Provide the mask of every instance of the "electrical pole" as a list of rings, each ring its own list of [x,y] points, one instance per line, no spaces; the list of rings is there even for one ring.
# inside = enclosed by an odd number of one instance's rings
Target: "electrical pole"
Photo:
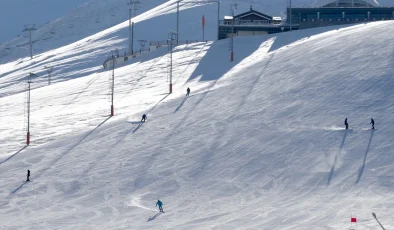
[[[169,94],[173,93],[172,92],[172,45],[173,43],[172,38],[171,36],[170,43],[170,81],[169,90]]]
[[[292,31],[292,0],[290,0],[290,20],[289,18],[290,22],[290,31]]]
[[[27,99],[27,110],[28,114],[27,127],[27,138],[26,145],[29,145],[30,143],[30,99],[31,83],[33,83],[32,78],[33,77],[37,77],[37,75],[30,73],[27,80],[28,85],[28,89],[27,94],[28,94]]]
[[[134,29],[134,22],[131,22],[132,14],[132,10],[130,7],[129,12],[129,52],[132,56],[134,54],[133,47]],[[138,14],[136,13],[138,5],[141,4],[140,0],[130,0],[130,2],[126,5],[132,5],[134,13],[134,17]]]
[[[51,83],[51,74],[53,70],[53,67],[49,66],[45,66],[47,67],[43,67],[47,70],[48,76],[48,85],[52,84]]]
[[[179,1],[177,1],[177,26],[176,30],[177,36],[176,43],[178,46],[179,42],[178,38],[179,32],[179,4],[181,0]]]
[[[112,83],[111,92],[112,90],[111,97],[111,116],[114,116],[114,104],[113,106],[114,100],[114,78],[115,78],[114,74],[115,64],[116,56],[113,56],[112,59],[113,64],[112,73]]]
[[[138,9],[138,5],[141,4],[140,0],[130,0],[130,3],[129,1],[128,5],[132,5],[134,13],[134,18],[137,14],[136,12]]]
[[[132,42],[131,46],[132,50],[132,54],[134,54],[134,46],[133,48],[134,42],[134,22],[132,22],[132,31],[131,44]]]
[[[232,30],[230,42],[230,52],[231,50],[230,58],[231,63],[234,59],[234,25],[235,21],[234,17],[234,13],[237,9],[237,4],[231,4],[232,23]]]
[[[131,26],[132,28],[131,17],[131,9],[129,9],[129,54],[132,54],[132,31]]]
[[[202,40],[204,43],[205,39],[205,18],[203,14],[202,19]]]
[[[178,41],[177,40],[178,35],[177,32],[171,31],[169,34],[169,40],[168,38],[169,42],[170,50],[169,49],[170,55],[170,77],[169,94],[173,93],[172,92],[172,76],[173,70],[172,61],[173,45],[174,41]],[[176,38],[173,37],[177,36],[176,37]]]
[[[134,22],[131,22],[131,9],[129,9],[129,54],[133,55],[133,45],[134,29]]]
[[[169,90],[169,94],[173,93],[172,92],[172,38],[170,41],[170,83],[169,88],[170,86]]]
[[[29,32],[29,37],[30,51],[30,55],[31,59],[33,59],[32,44],[32,37],[31,35],[32,31],[38,30],[35,28],[35,24],[26,24],[25,26],[25,30],[24,28],[23,32]]]
[[[218,19],[217,24],[217,40],[219,40],[220,35],[219,31],[220,25],[220,15],[219,17],[220,9],[220,1],[217,1],[218,6],[217,13],[217,21]]]

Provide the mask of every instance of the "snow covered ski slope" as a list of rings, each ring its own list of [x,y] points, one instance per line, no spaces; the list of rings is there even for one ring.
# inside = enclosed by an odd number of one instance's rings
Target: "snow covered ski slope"
[[[100,55],[102,60],[113,49],[117,48],[126,52],[128,48],[128,27],[129,9],[134,7],[128,4],[131,0],[112,0],[108,1],[98,0],[86,0],[86,4],[81,5],[64,16],[40,26],[31,13],[24,16],[17,14],[10,9],[1,15],[5,17],[9,14],[13,14],[1,28],[7,33],[15,28],[19,28],[18,31],[22,31],[25,24],[36,24],[37,31],[32,33],[33,50],[36,55],[69,45],[85,44],[86,40],[98,50],[104,50]],[[136,14],[132,13],[132,20],[135,24],[134,31],[135,42],[134,47],[137,51],[140,47],[138,40],[158,41],[167,40],[169,30],[176,30],[176,14],[177,0],[145,0],[138,4]],[[217,3],[209,0],[182,0],[180,4],[179,36],[180,40],[202,40],[201,18],[204,14],[206,22],[205,39],[214,41],[217,37]],[[269,0],[221,0],[220,5],[219,19],[230,14],[230,5],[236,2],[238,5],[236,14],[248,11],[251,6],[256,10],[272,16],[286,17],[286,8],[289,4],[289,0],[279,0],[275,1]],[[29,37],[26,32],[14,39],[0,44],[0,65],[19,59],[25,62],[29,60]],[[292,0],[293,7],[321,6],[328,3],[326,0]],[[23,5],[21,11],[32,11],[38,15],[47,15],[48,7],[39,7],[44,1],[35,4],[35,9],[28,8],[28,4]],[[379,0],[380,6],[387,6],[391,0]],[[58,9],[51,9],[55,16]],[[74,56],[78,56],[77,51]],[[72,3],[63,3],[67,5]],[[13,20],[14,16],[18,18]]]
[[[24,133],[20,128],[23,117],[23,109],[20,105],[24,95],[18,92],[1,98],[0,123],[2,158],[0,162],[0,178],[1,226],[6,229],[278,229],[342,229],[350,227],[350,215],[357,217],[359,229],[378,229],[377,225],[370,212],[376,212],[380,221],[387,229],[394,228],[393,175],[392,139],[394,132],[393,106],[394,80],[393,57],[394,43],[390,36],[394,32],[393,22],[377,22],[355,26],[314,29],[270,36],[236,38],[235,63],[228,63],[228,41],[196,44],[178,47],[174,55],[174,94],[167,96],[167,59],[161,51],[141,57],[132,64],[116,69],[115,117],[109,118],[108,85],[109,72],[102,72],[40,88],[32,91],[32,145],[23,149]],[[165,213],[157,216],[156,199],[163,201]],[[27,168],[32,172],[32,182],[24,183]],[[369,119],[374,117],[378,131],[370,130]],[[351,130],[344,131],[343,122],[347,116]],[[148,121],[143,124],[139,123],[142,113],[147,113]],[[184,98],[187,86],[191,88],[191,97]]]
[[[126,3],[130,1],[118,0],[105,1],[97,0],[92,0],[74,10],[65,16],[49,23],[41,26],[32,35],[34,53],[38,54],[68,45],[74,46],[84,44],[87,40],[98,50],[104,49],[100,59],[105,59],[112,49],[117,48],[123,52],[128,50],[128,42],[129,10],[130,6]],[[143,0],[138,6],[137,16],[132,12],[132,20],[135,24],[134,31],[135,44],[134,45],[135,51],[140,48],[138,40],[158,41],[167,40],[169,30],[176,30],[176,18],[177,0]],[[180,4],[179,39],[184,40],[201,40],[201,19],[202,15],[206,15],[206,31],[205,38],[209,40],[213,40],[217,38],[217,7],[216,3],[208,2],[203,0],[199,1],[184,0]],[[8,42],[0,44],[0,63],[6,63],[20,58],[23,62],[29,60],[29,47],[28,48],[29,38],[28,34],[25,34]],[[267,4],[268,0],[263,3],[259,2],[252,2],[245,0],[239,1],[239,10],[245,11],[249,9],[249,5],[253,4],[256,9],[265,9],[278,14],[285,8],[286,4],[282,2],[271,4]],[[228,0],[224,0],[221,4],[220,18],[228,14],[232,1]],[[29,23],[34,23],[34,20],[29,20]],[[24,25],[20,25],[21,31]],[[42,13],[45,14],[45,8],[44,8]],[[111,39],[111,43],[107,42]],[[73,56],[77,56],[76,52]]]
[[[113,1],[103,4],[95,4],[96,0],[82,6],[76,11],[65,17],[43,27],[33,33],[33,47],[34,59],[30,60],[28,48],[28,37],[21,37],[0,45],[0,78],[1,96],[15,94],[25,89],[18,86],[31,71],[42,78],[36,80],[42,83],[46,81],[47,73],[45,67],[53,66],[52,83],[83,77],[92,73],[99,72],[103,63],[113,50],[118,49],[121,54],[128,52],[129,40],[129,23],[127,19],[128,11],[116,8],[118,13],[113,17],[106,18],[105,22],[117,23],[113,26],[101,31],[101,24],[97,25],[93,20],[97,12],[101,10],[108,14],[111,8],[119,7],[123,4]],[[132,19],[135,24],[134,29],[134,50],[138,51],[141,47],[138,40],[157,41],[167,40],[169,30],[176,30],[176,15],[177,1],[171,0],[162,4],[158,1],[144,1],[143,6],[140,11],[146,10]],[[205,38],[210,41],[217,39],[217,5],[213,3],[190,1],[184,0],[180,6],[179,40],[183,41],[188,40],[202,40],[201,23],[201,17],[205,14],[206,22]],[[239,10],[247,10],[251,3],[258,9],[262,9],[263,4],[257,2],[239,1]],[[222,1],[220,17],[227,14],[231,1]],[[271,6],[279,10],[284,7],[282,3]],[[67,22],[72,19],[74,28],[69,28]],[[32,87],[40,87],[37,81]],[[52,27],[58,28],[53,35]],[[150,9],[148,6],[155,7]]]

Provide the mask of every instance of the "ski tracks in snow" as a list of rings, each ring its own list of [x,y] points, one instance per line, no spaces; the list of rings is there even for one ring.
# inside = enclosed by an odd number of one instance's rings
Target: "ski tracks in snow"
[[[128,96],[134,89],[138,84],[140,80],[141,80],[146,77],[147,77],[148,73],[152,70],[154,66],[160,62],[165,55],[163,55],[159,58],[157,58],[157,60],[152,63],[152,64],[145,72],[141,77],[136,80],[136,81],[132,86],[117,102],[118,103]]]
[[[92,79],[88,81],[85,87],[77,93],[75,97],[72,99],[65,105],[60,109],[57,111],[53,113],[53,115],[59,113],[59,112],[64,110],[65,109],[70,105],[74,103],[82,94],[86,92],[87,88],[88,90],[90,86],[95,83],[95,81],[99,79],[101,77],[100,73],[96,73],[97,76],[92,78]]]

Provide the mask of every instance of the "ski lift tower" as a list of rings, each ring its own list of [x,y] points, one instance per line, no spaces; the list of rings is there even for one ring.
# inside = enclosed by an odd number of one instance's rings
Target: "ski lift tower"
[[[129,9],[129,54],[133,55],[133,49],[134,33],[134,22],[131,22],[131,9]]]
[[[48,76],[48,85],[52,84],[51,83],[51,75],[53,71],[53,67],[51,66],[47,66],[43,67],[47,70]]]
[[[111,117],[114,116],[114,95],[115,79],[115,74],[114,69],[115,71],[116,56],[115,56],[118,52],[117,50],[116,50],[111,53],[113,53],[112,57],[111,55],[112,67],[112,71],[111,88]],[[115,54],[114,56],[114,52]]]
[[[131,5],[133,9],[134,14],[134,18],[137,14],[136,13],[138,9],[138,5],[141,4],[140,0],[129,0],[131,1],[127,4],[130,5]]]
[[[132,14],[132,10],[130,7],[129,12],[129,54],[133,55],[133,50],[134,26],[134,22],[131,22]],[[138,5],[141,4],[140,0],[130,0],[130,2],[126,5],[131,5],[133,9],[134,13],[134,18],[137,14],[136,12],[138,9]]]
[[[32,37],[31,35],[33,31],[38,30],[35,28],[35,24],[26,24],[25,26],[25,30],[24,28],[23,32],[29,32],[29,37],[30,51],[30,55],[31,59],[33,59],[32,48]]]
[[[234,22],[235,24],[234,14],[237,9],[237,3],[233,4],[231,4],[231,8],[232,22],[232,26],[230,44],[230,53],[231,51],[230,57],[231,63],[234,59]]]
[[[169,94],[173,93],[172,92],[172,74],[173,70],[172,63],[172,59],[173,47],[174,41],[177,41],[178,33],[174,31],[170,31],[169,36],[168,34],[169,38],[168,40],[169,44],[170,60],[170,77]]]
[[[292,30],[292,0],[289,0],[290,8],[290,19],[289,20],[290,24],[290,28],[289,28],[291,32]]]
[[[27,122],[27,136],[26,145],[30,145],[30,99],[31,83],[33,83],[33,77],[38,77],[37,75],[33,73],[29,73],[29,76],[27,78],[28,89],[27,90],[27,114],[28,117]]]

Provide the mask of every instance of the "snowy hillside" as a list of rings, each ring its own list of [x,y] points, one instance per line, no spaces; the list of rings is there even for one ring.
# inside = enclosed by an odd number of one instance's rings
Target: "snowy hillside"
[[[393,105],[394,42],[390,35],[394,33],[394,22],[388,21],[349,26],[320,28],[266,36],[235,38],[235,62],[229,62],[228,41],[200,42],[176,47],[173,56],[174,94],[168,95],[168,70],[169,58],[166,47],[146,53],[115,69],[115,117],[110,117],[109,91],[112,72],[102,70],[102,62],[112,49],[126,50],[128,37],[127,20],[94,35],[99,27],[83,32],[90,25],[72,13],[78,29],[73,33],[62,29],[58,38],[36,41],[35,46],[45,51],[31,60],[15,48],[3,52],[0,73],[0,229],[227,229],[349,229],[351,215],[358,218],[358,229],[379,229],[370,212],[375,212],[386,229],[394,228],[393,173],[392,138],[394,134]],[[136,24],[136,39],[162,40],[167,38],[168,31],[175,28],[176,1],[167,1],[162,5],[152,0],[146,11],[133,19]],[[185,3],[181,8],[180,40],[200,38],[200,15],[215,15],[215,4],[204,5]],[[31,146],[25,147],[26,126],[25,81],[30,71],[38,75],[32,84],[31,101]],[[207,38],[213,40],[215,36],[215,18],[207,17]],[[48,86],[45,66],[54,66],[52,84]],[[164,214],[159,215],[155,206],[157,199],[164,201]],[[375,118],[377,130],[370,130],[370,118]],[[32,171],[31,182],[25,183],[27,169]],[[343,120],[347,117],[351,130],[344,130]],[[12,47],[22,42],[23,38],[6,43]],[[147,113],[148,122],[140,124],[142,113]],[[246,9],[257,1],[245,1],[242,6]],[[184,98],[187,86],[192,90],[190,98]],[[229,9],[230,1],[222,1],[223,9]],[[48,30],[43,29],[36,34],[44,37]]]
[[[33,72],[40,76],[46,76],[46,66],[54,67],[53,82],[63,81],[80,77],[96,72],[100,69],[103,62],[108,56],[112,50],[117,49],[122,53],[128,50],[128,38],[129,34],[128,30],[129,22],[127,21],[73,43],[69,44],[72,40],[92,31],[84,29],[89,23],[79,23],[80,29],[76,28],[77,33],[71,33],[67,24],[61,24],[61,20],[59,23],[65,27],[54,35],[50,35],[50,31],[44,29],[36,32],[38,36],[49,36],[48,39],[42,39],[34,43],[34,47],[46,47],[41,50],[52,49],[51,51],[36,55],[33,60],[26,56],[28,51],[26,48],[27,42],[27,38],[25,38],[24,45],[19,44],[18,47],[0,49],[0,53],[3,52],[3,60],[8,60],[20,57],[24,57],[17,60],[8,62],[4,64],[0,64],[0,84],[8,87],[3,87],[0,95],[9,95],[24,90],[24,86],[20,87],[19,85],[28,73]],[[133,22],[135,22],[135,40],[134,49],[138,50],[140,47],[138,40],[160,41],[168,39],[168,31],[176,29],[176,0],[171,0],[133,18]],[[179,40],[201,40],[201,16],[205,13],[207,27],[205,35],[206,39],[214,41],[217,36],[217,8],[216,4],[207,4],[189,3],[183,0],[181,7],[179,31],[180,31]],[[246,0],[245,2],[239,4],[238,11],[244,11],[250,7]],[[222,14],[224,9],[230,9],[230,5],[231,1],[223,1],[221,4]],[[76,22],[81,20],[76,16],[84,14],[74,14]],[[20,42],[19,40],[11,41],[16,44]],[[47,80],[43,78],[38,80],[43,82]],[[36,83],[33,87],[37,87],[41,85]],[[58,38],[49,38],[56,35]],[[3,48],[9,45],[3,44]],[[85,71],[78,71],[83,68]],[[143,4],[148,5],[148,1]],[[61,46],[53,50],[52,48]],[[151,32],[154,27],[154,33]],[[25,49],[19,49],[23,46]],[[91,20],[92,16],[87,19]]]
[[[106,29],[115,26],[116,32],[110,29],[107,35],[117,37],[127,38],[129,10],[133,6],[127,5],[127,0],[113,0],[109,1],[91,0],[73,10],[63,17],[42,25],[30,18],[33,14],[27,13],[23,16],[12,14],[16,7],[4,7],[9,10],[0,17],[7,17],[11,11],[12,17],[2,19],[10,21],[1,26],[7,35],[15,28],[24,29],[23,24],[37,24],[38,30],[33,33],[34,53],[38,54],[73,43]],[[134,17],[133,21],[136,23],[135,34],[136,40],[146,40],[151,41],[166,40],[168,31],[176,29],[176,16],[175,12],[176,0],[144,0],[138,5],[136,13],[133,10],[133,16],[145,13],[143,17]],[[201,18],[204,13],[206,17],[207,24],[206,39],[211,40],[216,39],[216,23],[217,15],[216,3],[207,4],[207,0],[201,0],[201,4],[196,4],[197,1],[183,0],[181,3],[180,38],[192,40],[201,39]],[[280,0],[276,1],[266,0],[259,1],[253,0],[221,0],[220,18],[230,14],[230,4],[237,2],[238,6],[237,13],[246,12],[252,4],[254,9],[275,16],[285,17],[286,8],[289,4],[288,0]],[[28,41],[28,35],[26,31],[23,35],[10,41],[0,44],[0,63],[6,63],[12,60],[29,56]],[[293,6],[297,7],[318,6],[322,5],[326,1],[306,0],[293,0]],[[36,4],[34,9],[29,8],[29,3],[19,6],[23,12],[31,10],[36,14],[47,15],[48,7],[40,7]],[[116,47],[128,47],[127,40],[117,41]],[[379,0],[380,5],[385,6],[392,3],[388,0]],[[161,28],[157,33],[151,33],[153,29]],[[107,47],[107,54],[114,46]],[[156,6],[160,7],[147,13],[151,9]],[[135,48],[139,48],[139,44],[135,44]],[[17,16],[17,20],[11,20]],[[54,15],[56,10],[51,11]],[[188,11],[191,7],[195,8]]]
[[[0,15],[1,19],[10,21],[1,26],[5,33],[10,34],[16,27],[20,32],[25,24],[37,24],[38,30],[33,33],[34,53],[40,53],[67,45],[119,24],[116,31],[110,30],[108,35],[119,36],[127,38],[129,10],[132,6],[126,4],[131,1],[121,0],[104,1],[100,0],[85,1],[88,2],[76,8],[64,16],[43,25],[35,20],[40,18],[33,15],[48,15],[48,6],[44,1],[34,4],[34,8],[27,3],[13,6],[19,2],[8,3],[0,12],[7,11]],[[137,8],[136,15],[144,14],[144,17],[137,17],[132,20],[136,23],[136,40],[144,39],[149,41],[166,40],[168,31],[175,29],[176,18],[175,9],[177,0],[142,0]],[[203,0],[199,1],[204,4],[196,4],[197,1],[183,0],[181,6],[180,30],[182,39],[201,39],[201,18],[204,13],[207,23],[206,39],[211,40],[216,39],[216,24],[217,14],[216,3],[206,4],[210,1]],[[246,12],[252,4],[255,9],[273,16],[284,16],[288,0],[279,0],[275,1],[267,0],[221,0],[220,18],[230,14],[230,4],[238,2],[238,9],[236,13]],[[28,33],[20,37],[0,44],[0,63],[5,63],[15,59],[29,56],[28,43]],[[293,6],[299,6],[320,5],[315,0],[293,0]],[[116,46],[128,47],[127,41],[123,40]],[[32,11],[34,13],[15,14],[15,11],[28,12]],[[159,33],[151,33],[156,28],[160,28]],[[161,6],[154,11],[146,12],[157,6]],[[55,15],[59,9],[55,9],[50,12]],[[187,10],[194,6],[201,6],[196,9]],[[134,47],[139,48],[138,43]],[[112,47],[108,47],[108,52]],[[64,4],[73,4],[69,2]]]
[[[354,26],[315,29],[269,36],[236,38],[235,63],[228,63],[228,42],[200,43],[178,47],[174,55],[174,94],[167,96],[168,87],[166,67],[168,60],[165,49],[135,59],[133,64],[116,69],[115,117],[109,119],[108,83],[111,72],[89,73],[88,68],[75,70],[84,72],[86,76],[33,90],[32,95],[32,146],[23,149],[24,133],[18,130],[23,120],[22,93],[2,87],[13,95],[1,98],[0,122],[1,150],[5,151],[0,165],[1,207],[1,224],[2,228],[29,229],[308,229],[342,229],[350,227],[350,215],[357,216],[359,229],[378,229],[377,224],[370,214],[373,210],[387,229],[393,228],[394,211],[392,177],[393,103],[389,100],[393,95],[393,57],[394,43],[390,36],[394,31],[393,22],[378,22]],[[158,198],[164,202],[164,214],[158,216],[154,204]],[[32,171],[32,182],[23,182],[27,168]],[[375,118],[377,130],[371,132],[369,122],[370,117]],[[190,98],[184,98],[185,89],[188,85],[193,90]],[[140,115],[147,112],[148,122],[140,125]],[[349,118],[350,130],[343,130],[343,119]],[[74,50],[65,48],[64,55]]]
[[[63,16],[68,12],[91,0],[74,0],[62,1],[44,0],[36,1],[14,0],[11,1],[2,1],[2,7],[0,7],[0,21],[8,23],[0,23],[0,29],[2,32],[0,35],[0,43],[8,41],[20,35],[24,24],[30,23],[34,23],[38,25],[41,25],[53,20],[54,20]]]
[[[130,1],[120,0],[103,1],[101,0],[93,0],[84,4],[73,10],[63,17],[43,25],[37,25],[38,30],[34,32],[32,38],[34,45],[34,53],[39,53],[64,46],[111,27],[112,27],[129,19],[129,10],[131,6],[126,4]],[[23,36],[16,38],[11,41],[0,44],[0,63],[4,63],[17,58],[29,56],[28,44],[29,40],[27,31]],[[145,0],[138,7],[138,11],[132,13],[138,15],[151,9],[167,1],[165,0]],[[35,24],[34,20],[29,20],[24,24]],[[47,8],[42,8],[41,10],[44,15]],[[22,31],[24,25],[19,25]]]

